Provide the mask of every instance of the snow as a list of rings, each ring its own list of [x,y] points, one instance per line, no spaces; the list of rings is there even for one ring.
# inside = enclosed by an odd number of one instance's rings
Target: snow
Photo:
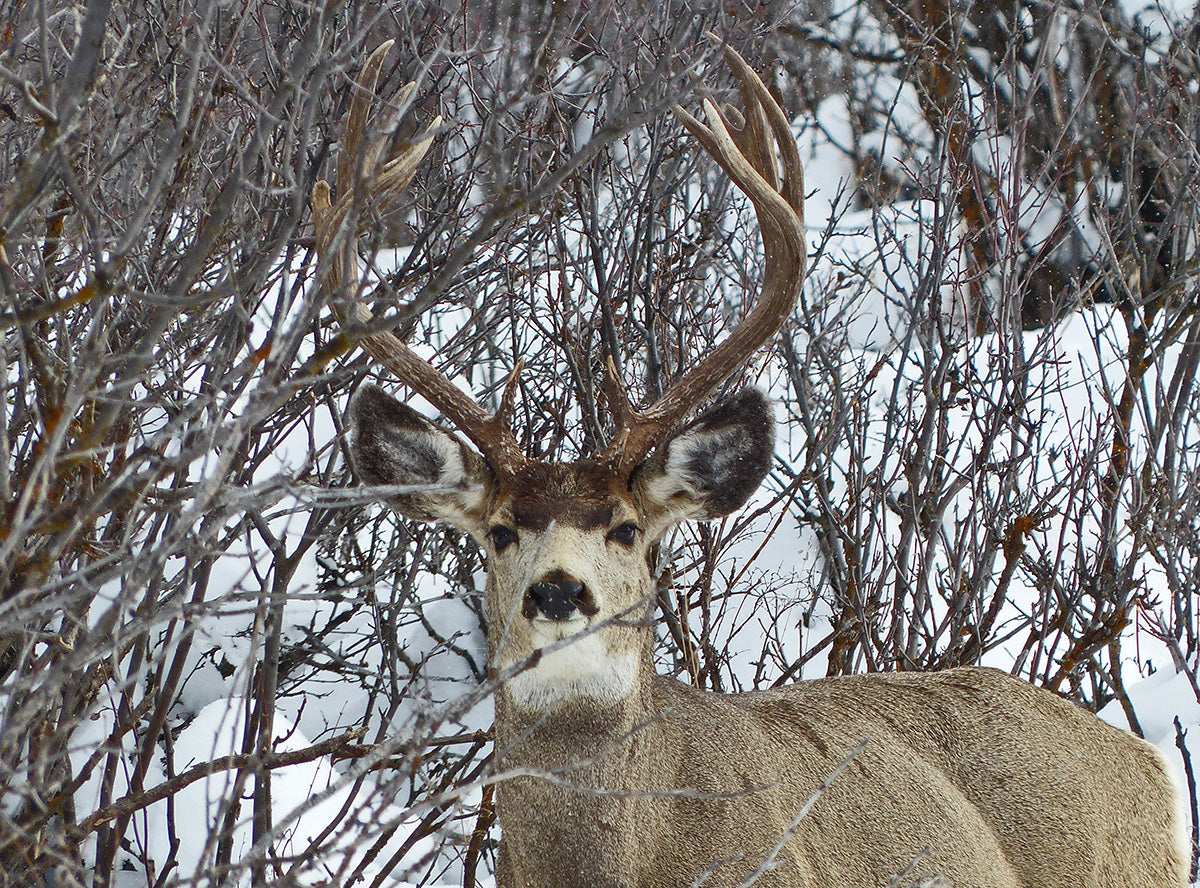
[[[339,818],[339,812],[352,798],[352,787],[327,757],[275,769],[272,773],[272,806],[279,836],[273,846],[279,856],[301,855],[314,837]],[[181,878],[200,872],[215,850],[212,843],[236,790],[234,771],[224,770],[193,783],[173,795],[177,823],[175,857]],[[241,752],[244,726],[245,702],[234,698],[212,702],[198,711],[174,741],[175,771],[181,773],[193,765],[213,761]],[[169,858],[171,836],[165,831],[169,818],[163,801],[139,814],[142,829],[136,833],[151,857],[163,862]],[[386,843],[381,862],[391,856],[415,825],[399,806],[385,805],[372,809],[372,833],[394,825],[396,834]],[[316,885],[349,865],[361,849],[347,846],[339,855],[325,852],[319,866],[305,871],[297,883]],[[276,718],[276,754],[303,750],[311,745],[307,737],[286,719]],[[252,849],[252,827],[246,816],[249,804],[242,804],[232,836],[233,860],[243,859]],[[428,838],[411,849],[418,858],[430,849]],[[165,778],[156,768],[146,786],[154,786]],[[368,880],[379,870],[377,864],[364,870]],[[241,787],[242,798],[248,797],[250,787]]]

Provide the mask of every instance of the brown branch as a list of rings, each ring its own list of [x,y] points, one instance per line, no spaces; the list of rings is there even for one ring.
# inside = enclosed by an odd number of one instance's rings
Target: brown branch
[[[494,784],[489,783],[484,786],[482,798],[475,826],[470,838],[464,863],[464,875],[463,884],[464,888],[475,888],[476,882],[476,872],[482,852],[482,847],[487,835],[495,821],[494,796]]]

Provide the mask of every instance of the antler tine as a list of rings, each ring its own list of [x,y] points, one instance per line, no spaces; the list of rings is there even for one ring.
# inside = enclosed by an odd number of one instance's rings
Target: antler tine
[[[358,300],[361,281],[357,269],[357,218],[353,211],[369,201],[384,206],[396,201],[411,180],[442,122],[439,116],[398,155],[379,166],[401,111],[407,104],[416,84],[403,85],[385,105],[389,109],[373,118],[371,112],[381,66],[393,41],[384,42],[371,54],[357,78],[338,165],[338,199],[332,203],[329,183],[322,179],[314,184],[312,199],[317,253],[325,269],[321,284],[328,293],[341,292],[342,298],[333,301],[344,335],[440,410],[450,422],[472,441],[500,476],[511,475],[527,461],[503,415],[492,415],[436,368],[418,355],[390,331],[380,330],[372,312]],[[376,134],[364,145],[369,121]]]
[[[804,186],[801,160],[788,120],[762,81],[738,53],[709,32],[708,39],[721,46],[725,62],[735,75],[744,105],[741,126],[733,126],[710,99],[703,99],[704,123],[678,105],[673,109],[685,127],[753,204],[759,222],[766,262],[763,285],[755,305],[735,330],[706,357],[680,377],[654,405],[638,412],[623,404],[623,393],[616,391],[611,399],[620,404],[617,433],[600,457],[630,472],[666,434],[673,430],[696,405],[742,365],[779,330],[796,305],[805,273],[806,245],[803,217]]]

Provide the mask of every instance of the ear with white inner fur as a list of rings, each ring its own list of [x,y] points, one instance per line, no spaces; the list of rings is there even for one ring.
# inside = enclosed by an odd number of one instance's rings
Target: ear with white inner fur
[[[484,459],[472,449],[378,387],[365,383],[354,393],[347,413],[352,436],[350,449],[355,472],[363,483],[375,485],[395,485],[417,489],[387,495],[386,502],[405,516],[427,522],[444,521],[480,537],[483,532],[482,515],[494,478]]]
[[[774,442],[774,420],[767,397],[758,389],[746,388],[733,397],[717,403],[657,449],[633,475],[633,487],[647,512],[662,514],[666,526],[688,519],[708,520],[729,514],[742,506],[759,486],[770,468]]]

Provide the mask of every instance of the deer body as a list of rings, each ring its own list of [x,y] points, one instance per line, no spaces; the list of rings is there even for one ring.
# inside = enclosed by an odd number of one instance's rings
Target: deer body
[[[496,679],[496,808],[503,831],[497,874],[500,888],[677,888],[753,884],[783,888],[868,888],[916,884],[987,888],[1182,888],[1187,859],[1175,791],[1154,748],[1049,694],[989,669],[967,668],[940,673],[858,676],[799,683],[791,688],[734,695],[708,694],[655,674],[652,656],[656,545],[680,521],[716,519],[741,507],[766,476],[773,454],[773,418],[765,396],[749,388],[685,422],[689,413],[777,332],[796,304],[804,273],[803,184],[798,153],[786,119],[761,81],[737,54],[725,49],[745,106],[737,128],[708,100],[704,123],[677,109],[687,129],[754,203],[767,257],[761,293],[744,322],[645,411],[633,410],[610,363],[606,399],[616,427],[611,443],[591,459],[565,465],[527,460],[507,424],[514,386],[508,386],[493,416],[389,333],[361,332],[366,348],[444,413],[474,448],[372,385],[360,386],[349,411],[354,467],[362,482],[392,486],[384,499],[411,519],[447,522],[469,533],[486,553],[489,668]],[[356,200],[386,199],[405,186],[432,137],[417,138],[405,154],[381,165],[385,139],[363,143],[367,109],[385,46],[364,67],[350,113],[336,205],[324,181],[313,190],[318,250],[327,260],[327,289],[355,288],[352,226],[344,223]],[[371,319],[358,308],[346,323]]]
[[[861,676],[808,682],[780,690],[721,697],[647,673],[645,691],[615,710],[582,703],[543,718],[499,706],[496,748],[509,750],[500,766],[547,770],[557,781],[519,777],[497,788],[504,835],[499,875],[502,886],[677,886],[712,872],[706,885],[739,886],[791,836],[754,884],[765,886],[883,886],[906,872],[905,886],[936,873],[958,888],[1179,887],[1186,877],[1170,801],[1171,785],[1153,748],[1062,701],[990,669],[968,668],[932,675]],[[867,744],[797,825],[793,820],[810,796],[864,738]]]

